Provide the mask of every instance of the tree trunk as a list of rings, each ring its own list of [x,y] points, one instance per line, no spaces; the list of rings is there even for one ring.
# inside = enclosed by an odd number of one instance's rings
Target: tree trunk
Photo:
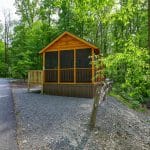
[[[5,46],[4,44],[5,48],[4,46],[5,52],[5,63],[8,64],[8,48],[9,40],[9,36],[10,30],[9,32],[10,26],[10,12],[7,12],[5,9],[4,12],[4,22],[5,20],[4,27],[4,40]]]
[[[102,102],[106,100],[106,95],[110,89],[111,87],[112,82],[108,80],[104,80],[106,81],[99,81],[101,82],[97,84],[95,88],[95,95],[94,100],[93,107],[90,119],[90,128],[91,130],[95,127],[96,123],[96,117],[98,109],[98,106],[101,105]]]
[[[99,102],[100,98],[99,100],[99,95],[97,87],[96,88],[96,93],[95,91],[94,101],[93,105],[92,112],[90,120],[90,127],[92,130],[95,126],[96,124],[96,116],[98,108]]]
[[[148,0],[148,44],[149,54],[150,52],[150,0]]]

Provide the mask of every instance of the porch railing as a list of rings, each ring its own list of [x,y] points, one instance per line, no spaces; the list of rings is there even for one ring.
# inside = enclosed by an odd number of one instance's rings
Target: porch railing
[[[34,85],[42,85],[43,83],[43,71],[41,70],[32,70],[28,71],[28,91],[29,91],[31,86]]]
[[[44,71],[45,81],[46,82],[53,82],[66,83],[64,82],[68,83],[70,82],[71,83],[92,83],[92,68],[67,68],[65,69],[47,69]]]
[[[66,69],[55,69],[37,70],[30,70],[28,73],[28,91],[30,88],[30,86],[35,85],[43,85],[43,82],[66,83],[93,83],[93,81],[92,80],[94,80],[95,83],[96,82],[103,79],[99,78],[99,79],[92,79],[92,69],[93,68],[68,68]]]

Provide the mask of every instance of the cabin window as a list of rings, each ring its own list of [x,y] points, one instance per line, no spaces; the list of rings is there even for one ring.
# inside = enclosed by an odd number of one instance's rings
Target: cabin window
[[[74,82],[74,68],[73,70],[74,66],[74,51],[72,50],[62,50],[64,51],[60,51],[60,82]]]
[[[45,69],[57,69],[58,67],[58,52],[56,51],[52,52],[46,52],[45,55]]]

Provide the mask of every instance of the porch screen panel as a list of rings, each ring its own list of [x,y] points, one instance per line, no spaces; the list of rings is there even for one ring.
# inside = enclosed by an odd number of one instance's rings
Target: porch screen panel
[[[74,51],[72,50],[62,50],[64,51],[60,51],[60,67],[61,69],[68,68],[73,68],[74,66]]]
[[[77,55],[76,62],[76,67],[79,68],[91,68],[91,63],[90,65],[91,60],[92,59],[88,57],[92,55],[91,50],[92,49],[78,49],[76,52],[76,57]]]
[[[52,52],[46,52],[45,55],[45,69],[57,69],[58,65],[58,52],[56,51]]]
[[[76,58],[77,56],[76,61],[77,59],[76,64],[76,68],[77,66],[76,73],[76,82],[78,83],[82,82],[80,83],[85,83],[92,82],[92,69],[91,60],[90,56],[92,55],[91,49],[78,49],[76,52]]]
[[[74,66],[74,51],[72,50],[62,50],[64,51],[60,51],[60,82],[74,82],[74,68],[73,70]]]
[[[58,52],[56,51],[52,51],[54,52],[46,52],[45,55],[45,82],[57,82],[58,80],[58,69],[57,71],[58,67]]]

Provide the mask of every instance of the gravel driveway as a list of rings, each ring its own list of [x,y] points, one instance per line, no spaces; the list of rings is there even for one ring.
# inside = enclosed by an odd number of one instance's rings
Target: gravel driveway
[[[12,95],[9,83],[7,82],[10,80],[6,79],[0,78],[0,150],[18,150],[16,139],[16,122],[15,115],[13,107],[13,102]]]
[[[13,95],[15,102],[16,112],[18,124],[18,142],[21,150],[136,150],[150,150],[150,117],[133,111],[127,108],[123,105],[114,99],[110,98],[105,102],[102,105],[99,109],[97,117],[97,123],[96,127],[93,131],[89,131],[88,128],[89,117],[91,112],[92,104],[93,103],[92,99],[77,98],[43,95],[36,93],[27,93],[27,88],[13,88]]]

